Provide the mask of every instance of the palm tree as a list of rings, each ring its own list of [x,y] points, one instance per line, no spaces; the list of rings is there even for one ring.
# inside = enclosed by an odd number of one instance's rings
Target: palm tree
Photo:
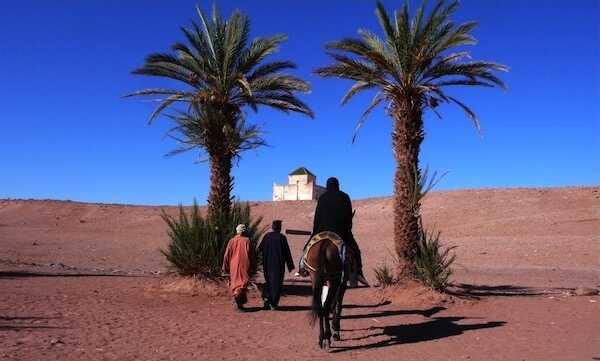
[[[267,57],[277,51],[281,43],[286,40],[285,34],[255,39],[249,42],[250,20],[237,9],[229,19],[223,19],[215,5],[210,19],[197,7],[200,24],[193,22],[190,28],[181,28],[188,44],[177,42],[172,47],[173,53],[158,53],[149,55],[141,68],[134,70],[133,74],[161,77],[173,80],[180,84],[181,88],[152,88],[138,91],[125,96],[148,97],[158,100],[158,105],[149,118],[150,124],[167,109],[172,112],[164,114],[176,122],[170,134],[181,143],[181,147],[169,154],[174,154],[197,148],[206,153],[210,166],[210,190],[208,200],[208,215],[212,218],[229,214],[233,181],[231,170],[233,163],[244,150],[253,149],[265,144],[258,126],[245,124],[244,110],[248,107],[256,112],[259,106],[267,106],[287,113],[296,112],[313,117],[313,111],[295,95],[299,92],[308,92],[310,88],[308,83],[284,71],[295,68],[291,61],[264,61]]]
[[[443,0],[438,0],[427,16],[424,2],[410,19],[407,0],[402,9],[395,12],[393,19],[389,16],[381,2],[377,3],[375,11],[383,32],[383,39],[367,29],[359,29],[359,38],[347,38],[327,44],[328,53],[334,60],[333,64],[316,70],[317,74],[324,77],[336,77],[355,81],[341,102],[345,105],[351,98],[362,91],[374,89],[376,94],[357,125],[357,132],[374,108],[383,103],[388,114],[393,120],[392,144],[396,163],[394,182],[394,246],[399,259],[399,273],[403,276],[413,275],[417,241],[420,231],[420,197],[415,195],[419,187],[418,182],[422,179],[418,159],[420,147],[424,137],[423,113],[428,108],[440,116],[436,108],[443,103],[453,103],[462,108],[478,130],[480,126],[477,115],[466,105],[446,92],[451,86],[464,86],[505,87],[503,83],[492,71],[508,71],[507,66],[487,61],[464,61],[471,57],[462,47],[475,44],[475,40],[469,33],[477,26],[476,22],[456,24],[449,19],[458,7],[458,0],[447,3]]]

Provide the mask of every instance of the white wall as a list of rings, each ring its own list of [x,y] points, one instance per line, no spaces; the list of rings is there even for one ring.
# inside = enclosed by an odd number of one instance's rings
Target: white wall
[[[288,175],[288,184],[273,184],[273,201],[296,200],[310,200],[317,199],[324,190],[325,189],[316,185],[316,177],[305,175]]]
[[[299,184],[305,184],[309,183],[310,180],[308,175],[288,175],[288,184],[292,185]]]
[[[285,185],[279,185],[274,183],[273,188],[273,201],[280,201],[284,200]]]
[[[285,185],[275,184],[273,186],[273,201],[294,200],[312,200],[315,194],[314,187],[314,183],[306,184],[299,184],[289,184]]]

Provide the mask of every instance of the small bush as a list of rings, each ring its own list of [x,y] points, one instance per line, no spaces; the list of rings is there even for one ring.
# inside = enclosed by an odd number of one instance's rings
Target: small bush
[[[418,278],[428,286],[438,291],[444,291],[453,272],[452,265],[456,258],[455,254],[451,253],[455,246],[443,248],[440,243],[440,238],[441,232],[437,231],[428,232],[424,230],[422,224],[420,224],[420,238],[418,244],[417,253],[415,259],[415,267]]]
[[[166,249],[160,250],[172,267],[179,275],[216,278],[220,276],[224,251],[228,241],[235,235],[235,227],[239,224],[247,224],[247,236],[251,239],[254,260],[256,258],[256,246],[265,229],[261,227],[262,217],[253,219],[250,214],[250,206],[246,203],[242,204],[235,202],[229,215],[211,221],[203,217],[195,200],[188,215],[180,204],[178,217],[169,216],[163,209],[162,218],[167,224],[170,241]]]
[[[384,262],[379,265],[373,269],[377,282],[384,288],[395,284],[396,280],[394,276],[392,268],[388,264]]]

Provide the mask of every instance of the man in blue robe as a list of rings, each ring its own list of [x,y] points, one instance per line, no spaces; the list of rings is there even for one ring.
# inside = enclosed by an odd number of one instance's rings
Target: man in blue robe
[[[282,290],[286,264],[289,272],[295,268],[288,243],[286,237],[281,233],[282,223],[280,220],[274,220],[272,224],[272,231],[265,235],[259,247],[262,256],[265,284],[263,288],[263,292],[264,308],[274,310],[277,308]]]

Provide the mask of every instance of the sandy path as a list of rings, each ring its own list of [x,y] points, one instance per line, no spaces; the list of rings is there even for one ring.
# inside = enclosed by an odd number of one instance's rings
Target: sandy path
[[[331,353],[325,355],[316,348],[316,330],[307,327],[306,318],[308,285],[300,283],[291,287],[294,294],[283,298],[281,311],[259,311],[259,301],[253,298],[251,305],[252,312],[240,314],[233,311],[227,299],[222,297],[188,296],[148,291],[148,286],[156,283],[157,279],[125,277],[37,277],[3,276],[0,282],[3,291],[0,301],[0,356],[10,360],[307,360],[315,359],[358,360],[587,360],[600,356],[600,343],[598,329],[600,322],[600,297],[567,297],[554,290],[553,294],[526,295],[535,291],[553,292],[553,290],[496,290],[497,295],[474,303],[464,302],[438,307],[399,307],[389,304],[380,305],[370,289],[350,290],[342,324],[344,341],[335,343]]]

